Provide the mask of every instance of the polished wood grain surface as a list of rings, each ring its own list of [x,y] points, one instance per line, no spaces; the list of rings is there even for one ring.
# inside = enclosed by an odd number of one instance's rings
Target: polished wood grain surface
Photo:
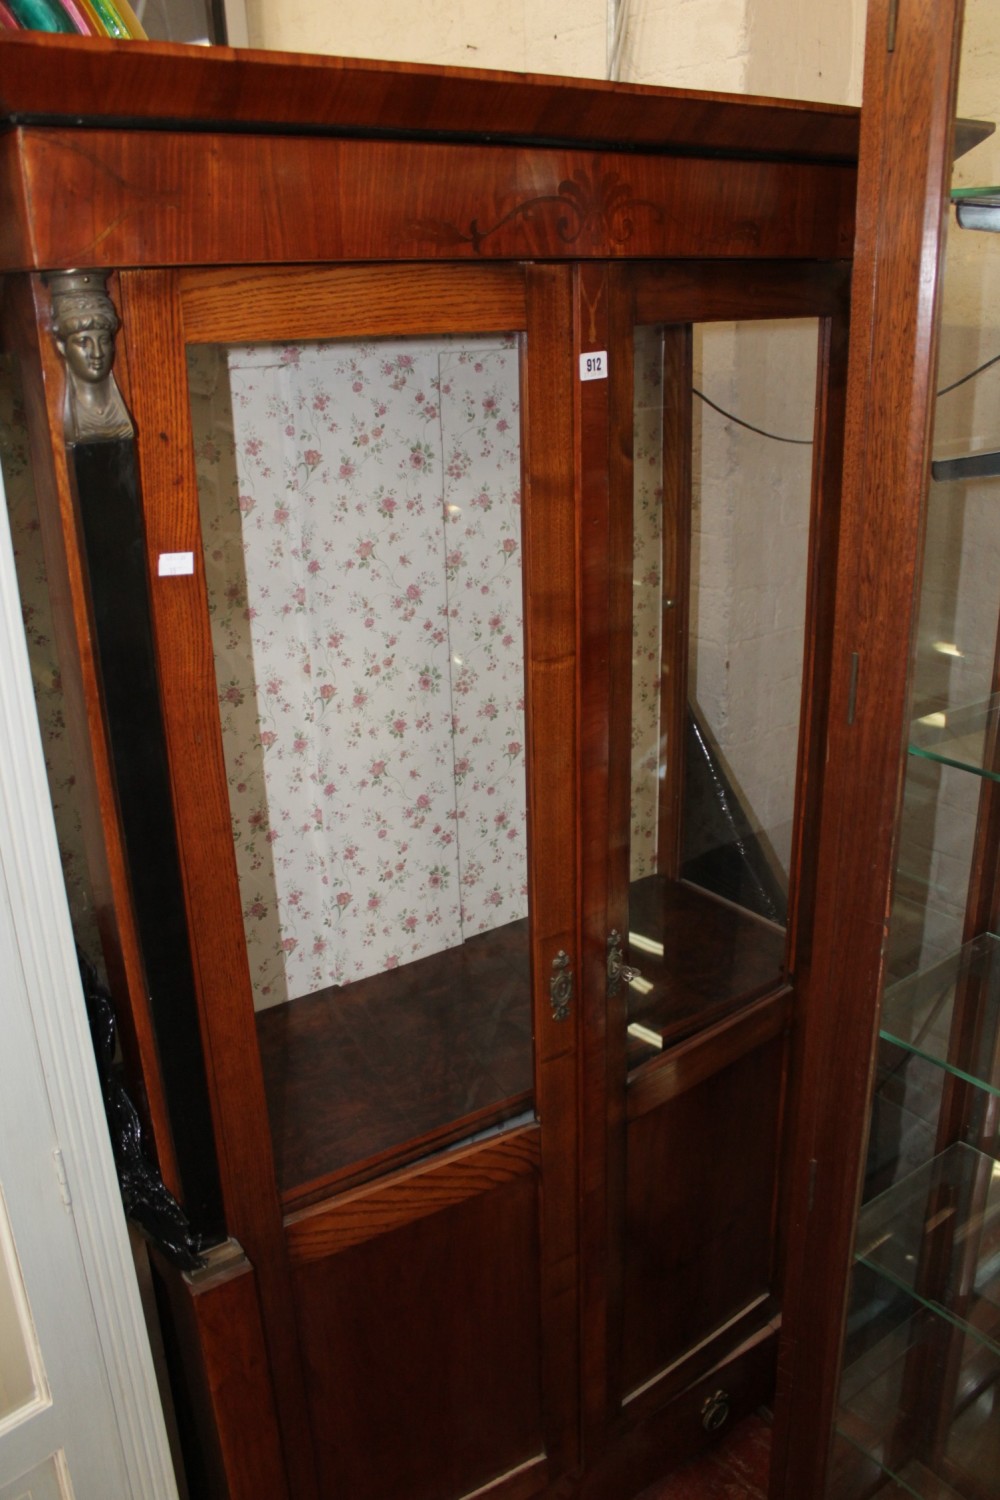
[[[823,263],[749,260],[738,266],[710,261],[637,264],[629,270],[634,290],[634,318],[636,325],[697,323],[723,321],[835,316],[846,317],[850,287],[850,261]]]
[[[709,893],[661,874],[629,885],[628,870],[632,620],[631,450],[620,438],[632,428],[632,331],[636,323],[662,323],[669,345],[664,394],[666,597],[683,600],[691,497],[687,468],[690,445],[690,322],[752,317],[839,317],[842,330],[850,274],[845,264],[676,262],[623,268],[610,276],[612,316],[603,318],[597,266],[581,279],[589,330],[612,350],[606,415],[593,393],[582,461],[606,452],[612,481],[609,514],[601,515],[604,491],[596,478],[581,491],[581,537],[584,589],[582,701],[586,848],[596,852],[582,874],[589,983],[585,1110],[593,1097],[606,1124],[589,1134],[585,1170],[594,1205],[586,1215],[585,1436],[593,1444],[629,1444],[639,1413],[657,1411],[748,1330],[775,1312],[774,1271],[781,1257],[777,1229],[779,1122],[783,1117],[787,1033],[794,1011],[794,991],[786,985],[786,933]],[[767,1272],[732,1327],[677,1351],[668,1377],[657,1374],[639,1405],[622,1399],[637,1358],[637,1302],[626,1327],[623,1303],[633,1226],[626,1211],[626,1187],[643,1174],[652,1211],[673,1163],[641,1148],[642,1122],[687,1094],[712,1095],[716,1076],[759,1067],[759,1054],[768,1055],[767,1083],[753,1111],[769,1110],[768,1165],[756,1182],[761,1192],[747,1250]],[[643,985],[602,998],[605,939],[611,928],[649,940],[627,956],[642,972]],[[819,420],[813,508],[835,517],[831,485],[838,427]],[[673,700],[686,712],[683,674],[686,634],[681,620],[663,652]],[[662,1050],[629,1036],[627,1057],[634,1067],[625,1090],[626,1028],[631,1020],[650,1027],[665,1044]],[[830,607],[824,595],[809,613],[809,641],[822,640]],[[825,559],[831,533],[813,518],[813,563]],[[821,340],[820,393],[840,375],[826,373],[830,342]],[[602,548],[608,551],[609,598],[599,561]],[[666,1132],[674,1143],[689,1140],[684,1129]],[[734,1139],[745,1126],[729,1116]],[[724,1110],[725,1089],[714,1098]]]
[[[0,45],[0,106],[8,115],[197,122],[332,130],[499,136],[621,144],[627,147],[784,155],[813,160],[852,160],[857,154],[858,110],[849,107],[560,78],[448,67],[135,42],[126,49],[104,40],[4,33]]]
[[[190,343],[299,342],[338,338],[368,340],[378,337],[398,337],[404,327],[424,335],[508,332],[523,329],[527,315],[523,269],[516,265],[467,266],[430,264],[419,265],[335,266],[199,269],[181,273],[178,280],[186,338]]]
[[[773,1500],[822,1494],[837,1394],[845,1305],[872,1080],[901,787],[914,599],[918,592],[935,367],[945,203],[951,176],[955,59],[961,10],[958,0],[898,0],[874,0],[869,7],[857,242],[847,394],[847,431],[823,805],[819,828],[815,936],[802,998],[804,1023],[789,1207],[790,1242],[771,1486]],[[894,13],[894,47],[886,47],[891,9]]]
[[[814,167],[789,161],[747,162],[516,147],[335,140],[280,136],[158,134],[154,171],[142,132],[18,127],[23,196],[30,201],[31,224],[9,229],[12,256],[2,269],[91,265],[121,266],[333,261],[446,256],[454,260],[536,257],[711,256],[839,258],[849,254],[855,172],[852,166]]]
[[[665,1042],[676,1040],[780,984],[784,966],[786,939],[784,930],[691,884],[656,875],[632,883],[629,898],[629,930],[662,948],[657,955],[633,944],[633,959],[642,972],[643,988],[630,988],[628,1021],[651,1029]],[[633,1065],[648,1058],[654,1049],[634,1038],[629,1049]]]
[[[793,992],[786,986],[701,1029],[648,1060],[629,1075],[625,1109],[629,1120],[634,1119],[707,1080],[713,1073],[728,1066],[787,1031],[794,1013]]]
[[[432,1154],[425,1160],[387,1175],[382,1180],[340,1193],[310,1207],[293,1212],[286,1219],[286,1235],[292,1262],[305,1265],[385,1234],[526,1175],[537,1178],[541,1164],[540,1131],[537,1125],[515,1127],[486,1141],[473,1142],[444,1153]]]
[[[153,1264],[159,1297],[168,1301],[172,1313],[171,1352],[184,1369],[186,1381],[182,1417],[196,1432],[197,1457],[188,1438],[189,1485],[206,1500],[258,1500],[264,1493],[272,1500],[292,1500],[287,1485],[253,1270],[234,1242],[222,1248],[225,1260],[190,1278],[155,1256]]]
[[[649,886],[657,920],[674,910],[662,972],[664,1052],[627,1079],[628,993],[606,996],[607,935],[629,930],[628,791],[631,604],[631,340],[636,318],[686,325],[701,318],[840,316],[853,230],[855,111],[448,69],[17,37],[0,40],[0,96],[10,127],[0,142],[0,266],[44,268],[79,263],[120,267],[124,377],[136,420],[149,552],[201,551],[184,352],[190,343],[349,337],[476,328],[521,333],[530,947],[510,962],[491,938],[469,970],[449,956],[401,981],[413,990],[399,1005],[398,976],[254,1017],[234,864],[203,573],[154,584],[153,613],[186,900],[227,1220],[251,1259],[289,1492],[370,1500],[451,1500],[470,1491],[518,1500],[544,1493],[616,1500],[703,1441],[700,1412],[712,1380],[731,1381],[735,1405],[765,1398],[772,1377],[777,1153],[792,988],[782,988],[784,937],[715,902],[699,939],[694,916],[710,898]],[[535,1121],[470,1144],[455,1141],[525,1105]],[[554,1010],[549,984],[564,955],[575,981],[567,1012]],[[609,350],[611,380],[579,381],[580,354]],[[60,385],[48,399],[52,444]],[[690,415],[678,400],[674,437]]]
[[[8,268],[28,265],[32,262],[30,222],[30,210],[24,199],[23,184],[18,157],[19,151],[19,140],[16,132],[9,130],[0,135],[0,264]]]
[[[296,1500],[317,1495],[313,1458],[306,1430],[302,1366],[294,1338],[291,1300],[261,1066],[253,1024],[253,1010],[231,830],[204,579],[203,572],[176,580],[180,588],[152,588],[152,612],[177,829],[226,1222],[255,1268],[288,1475]],[[181,313],[173,273],[122,275],[122,316],[144,357],[141,378],[133,365],[131,391],[144,503],[150,577],[159,584],[156,560],[161,551],[200,551],[200,528]]]
[[[533,1020],[536,1052],[535,1099],[542,1130],[542,1192],[540,1216],[540,1323],[544,1445],[554,1476],[570,1472],[579,1458],[579,1168],[577,1122],[579,1117],[580,969],[578,922],[578,665],[577,478],[579,417],[577,412],[579,328],[570,266],[538,264],[526,268],[528,315],[522,390],[522,434],[525,481],[523,508],[528,767],[529,899],[532,927]],[[568,1014],[561,1020],[550,998],[553,963],[565,952],[575,979]]]
[[[463,1495],[543,1453],[542,1372],[538,1319],[542,1292],[539,1251],[539,1182],[535,1171],[516,1171],[484,1191],[470,1192],[333,1254],[294,1262],[300,1337],[309,1374],[308,1393],[323,1494],[351,1496],[351,1500],[430,1500]]]
[[[474,282],[462,274],[450,283],[431,269],[413,274],[412,327],[420,328],[436,295],[457,316],[462,287],[472,323],[502,297],[504,312],[525,311],[526,351],[522,396],[526,480],[523,499],[526,594],[526,737],[529,749],[531,967],[523,947],[512,969],[485,939],[486,969],[450,990],[442,983],[435,1021],[430,968],[415,974],[414,1005],[383,1013],[390,994],[374,982],[350,1024],[325,1036],[304,1025],[292,1050],[306,1071],[295,1104],[300,1125],[311,1117],[353,1151],[350,1122],[367,1081],[379,1086],[364,1106],[379,1131],[409,1112],[402,1134],[424,1151],[446,1144],[452,1127],[436,1131],[422,1112],[426,1105],[460,1113],[463,1133],[534,1095],[544,1125],[530,1143],[531,1219],[516,1243],[531,1262],[509,1266],[520,1287],[535,1285],[529,1336],[548,1393],[543,1416],[533,1395],[531,1420],[542,1434],[531,1447],[495,1445],[497,1474],[543,1450],[555,1473],[569,1466],[576,1452],[577,1237],[575,1224],[576,1004],[565,1021],[554,1016],[548,992],[553,960],[566,949],[575,968],[574,753],[575,607],[572,367],[563,356],[573,320],[569,268],[544,267],[529,271],[512,296],[509,276],[486,269],[483,309],[474,304]],[[229,1214],[259,1269],[265,1328],[287,1425],[301,1419],[306,1408],[283,1382],[296,1351],[290,1320],[284,1243],[274,1243],[277,1203],[260,1056],[246,976],[203,583],[198,570],[189,587],[158,590],[154,603],[174,774],[182,784],[178,808]],[[122,277],[127,321],[162,355],[136,404],[152,559],[162,550],[200,550],[190,422],[184,395],[183,298],[171,273]],[[342,1216],[325,1201],[309,1221],[310,1246],[325,1246],[294,1283],[310,1385],[334,1379],[343,1350],[315,1368],[316,1337],[328,1344],[306,1289],[338,1273],[345,1223],[357,1221],[353,1206]],[[261,1020],[273,1118],[282,1120],[289,1103],[286,1045],[301,1019],[338,1018],[337,1005],[309,1002]],[[485,1163],[516,1148],[482,1148],[471,1176],[448,1161],[450,1191],[439,1200],[430,1183],[424,1187],[427,1216],[458,1226],[476,1222],[477,1210],[463,1206],[481,1195]],[[441,1229],[416,1230],[414,1210],[393,1175],[372,1185],[366,1222],[400,1226],[375,1236],[377,1258],[403,1234],[437,1235]],[[487,982],[521,998],[515,1025],[496,994],[480,1028],[469,1027],[470,986]],[[213,315],[230,320],[234,297],[215,282],[194,313],[201,336],[214,337]],[[285,276],[271,316],[296,318],[311,279],[303,270],[296,289]],[[339,278],[345,317],[357,320],[365,291],[357,275]],[[494,1049],[505,1028],[519,1032],[520,1049],[513,1069]],[[523,1144],[511,1187],[491,1183],[490,1193],[522,1200]],[[369,280],[373,323],[386,273],[379,269]],[[483,1253],[474,1234],[470,1251],[454,1239],[451,1256]],[[484,1095],[484,1060],[498,1071]],[[294,1150],[309,1154],[308,1124]],[[386,1147],[381,1171],[401,1158]],[[201,281],[186,278],[186,292],[196,298]],[[345,1079],[340,1112],[332,1084]],[[329,332],[337,327],[335,299],[331,298]],[[289,1228],[289,1247],[306,1231]],[[301,1161],[291,1176],[314,1171]]]
[[[849,325],[848,308],[850,277],[846,275],[830,285],[833,299],[820,323],[817,357],[817,396],[814,435],[811,503],[799,744],[795,776],[801,792],[792,839],[792,861],[798,875],[789,893],[788,926],[789,932],[788,971],[804,977],[808,971],[814,921],[818,838],[823,799],[837,558],[840,534]]]
[[[623,1394],[640,1386],[770,1289],[783,1045],[779,1035],[661,1105],[634,1118],[629,1124],[625,1266]]]
[[[619,1243],[611,1225],[619,1222],[620,1144],[623,1135],[622,1094],[614,1082],[623,1053],[624,1031],[617,1026],[614,1000],[607,996],[608,936],[613,923],[608,911],[609,883],[627,855],[617,809],[628,796],[628,786],[608,771],[617,713],[627,714],[627,685],[613,676],[614,636],[630,631],[631,559],[617,544],[613,519],[632,493],[631,289],[619,273],[597,264],[577,271],[578,349],[608,351],[608,380],[581,383],[578,395],[581,428],[579,524],[580,572],[580,799],[588,814],[581,821],[581,896],[582,1070],[580,1129],[582,1207],[581,1362],[583,1442],[586,1453],[603,1443],[609,1418],[608,1369],[615,1356],[617,1319],[611,1305],[618,1279],[614,1266]]]
[[[476,936],[462,945],[385,973],[273,1007],[258,1014],[257,1024],[277,1174],[285,1201],[351,1175],[443,1145],[528,1109],[532,1103],[533,1065],[527,921]]]

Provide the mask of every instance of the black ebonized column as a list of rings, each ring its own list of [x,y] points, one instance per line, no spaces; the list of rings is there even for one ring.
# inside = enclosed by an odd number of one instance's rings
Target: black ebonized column
[[[68,443],[67,454],[81,516],[106,716],[135,911],[149,989],[150,1010],[157,1043],[186,1211],[194,1229],[209,1243],[226,1235],[185,911],[153,639],[140,490],[133,440],[125,438]]]

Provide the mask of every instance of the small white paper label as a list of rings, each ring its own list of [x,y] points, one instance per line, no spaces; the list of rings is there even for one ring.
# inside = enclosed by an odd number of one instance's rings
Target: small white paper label
[[[194,573],[194,552],[183,552],[161,553],[158,560],[158,574],[160,577],[190,575]]]
[[[580,381],[599,380],[607,379],[608,363],[607,350],[586,352],[580,355]]]

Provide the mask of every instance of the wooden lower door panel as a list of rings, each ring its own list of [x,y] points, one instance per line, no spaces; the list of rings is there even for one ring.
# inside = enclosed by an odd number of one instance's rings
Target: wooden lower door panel
[[[609,1446],[588,1468],[575,1500],[625,1500],[667,1475],[729,1433],[735,1425],[770,1399],[774,1389],[778,1331],[772,1326],[767,1326],[684,1388],[665,1405],[630,1420],[615,1443]],[[728,1500],[744,1500],[745,1490],[728,1487],[724,1490],[705,1490],[705,1495],[725,1495]]]
[[[769,1293],[772,1273],[774,1205],[778,1159],[778,1134],[784,1042],[779,1034],[672,1097],[632,1116],[628,1124],[623,1305],[622,1388],[625,1397],[672,1365]]]
[[[288,1228],[298,1326],[322,1496],[375,1500],[456,1500],[539,1456],[543,1452],[539,1243],[539,1178],[534,1164],[487,1146],[392,1179],[293,1217]]]

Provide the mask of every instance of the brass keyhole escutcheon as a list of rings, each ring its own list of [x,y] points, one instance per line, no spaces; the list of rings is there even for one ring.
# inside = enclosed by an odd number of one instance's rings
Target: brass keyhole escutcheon
[[[730,1398],[728,1393],[720,1389],[707,1398],[701,1410],[702,1424],[705,1431],[709,1433],[715,1433],[721,1430],[728,1420],[730,1415]]]
[[[568,1020],[573,992],[573,977],[568,954],[561,949],[553,961],[550,982],[550,994],[553,1019],[560,1022]]]
[[[607,995],[609,999],[614,998],[622,981],[627,985],[642,977],[640,971],[626,964],[623,959],[621,936],[617,930],[613,930],[607,940]]]

